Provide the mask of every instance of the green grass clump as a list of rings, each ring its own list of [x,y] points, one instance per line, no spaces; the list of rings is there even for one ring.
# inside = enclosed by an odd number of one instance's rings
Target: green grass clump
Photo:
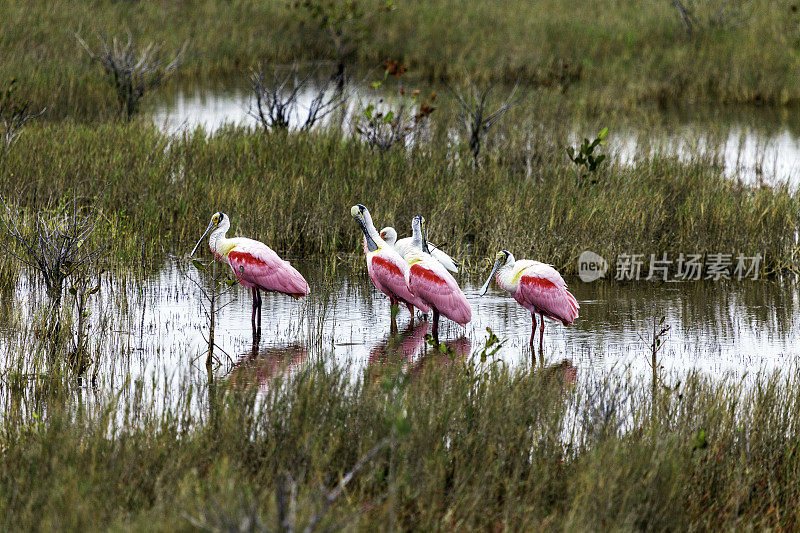
[[[377,524],[404,530],[533,530],[795,528],[797,517],[800,421],[796,371],[786,378],[759,376],[743,388],[739,383],[690,377],[676,394],[664,394],[657,403],[658,415],[652,423],[648,388],[614,377],[565,387],[556,374],[498,367],[484,372],[469,363],[430,361],[410,375],[390,364],[354,377],[337,365],[308,363],[290,377],[263,382],[261,395],[240,381],[185,384],[181,394],[162,405],[144,400],[137,385],[113,398],[86,403],[66,393],[32,394],[24,405],[9,403],[0,432],[0,523],[4,529],[78,529],[175,530],[198,525],[213,529],[250,520],[278,529],[278,489],[283,486],[287,503],[293,501],[296,524],[301,528],[320,512],[322,488],[332,489],[377,444],[387,442],[356,474],[322,520],[321,526],[369,531]]]
[[[462,1],[455,10],[451,1],[395,2],[391,12],[378,9],[386,2],[359,0],[368,17],[345,25],[345,34],[358,36],[347,43],[349,64],[372,68],[390,56],[406,62],[416,74],[432,80],[454,80],[467,71],[475,78],[514,81],[559,89],[576,86],[577,97],[610,106],[632,106],[645,99],[663,102],[702,100],[783,104],[800,102],[800,12],[790,3],[768,0],[735,3],[721,0],[683,0],[694,12],[694,33],[689,35],[671,1],[650,2],[645,9],[637,3],[592,0],[578,5],[564,0],[492,2],[477,0]],[[264,60],[286,63],[296,60],[333,60],[337,55],[327,33],[316,26],[306,10],[293,8],[293,2],[214,1],[170,2],[159,0],[128,2],[91,1],[77,4],[64,0],[42,3],[13,0],[0,4],[0,80],[17,77],[37,107],[47,106],[51,115],[91,118],[114,114],[115,98],[100,72],[77,46],[73,31],[94,42],[98,37],[124,36],[128,30],[139,43],[154,42],[173,52],[189,40],[189,53],[179,75],[183,82],[241,77],[252,66]]]
[[[93,127],[68,122],[32,126],[8,153],[0,175],[0,189],[22,208],[36,208],[70,194],[95,202],[103,221],[94,236],[125,264],[159,262],[165,253],[188,253],[215,210],[230,214],[234,233],[262,240],[282,254],[290,256],[360,252],[360,233],[348,214],[351,205],[361,202],[370,208],[377,226],[394,225],[402,236],[410,231],[410,219],[420,213],[428,218],[432,239],[468,265],[480,265],[501,247],[519,256],[550,262],[567,273],[574,273],[579,252],[590,249],[612,260],[620,253],[724,253],[763,254],[766,271],[793,270],[798,210],[797,196],[787,187],[750,187],[723,176],[720,170],[701,157],[685,162],[658,154],[630,166],[612,165],[598,173],[598,184],[578,183],[574,169],[563,156],[566,134],[556,129],[518,127],[488,147],[483,165],[475,170],[467,153],[447,146],[445,127],[434,126],[433,141],[408,152],[396,150],[381,157],[354,139],[326,133],[269,136],[232,129],[210,138],[198,130],[172,140],[146,124],[105,124]]]

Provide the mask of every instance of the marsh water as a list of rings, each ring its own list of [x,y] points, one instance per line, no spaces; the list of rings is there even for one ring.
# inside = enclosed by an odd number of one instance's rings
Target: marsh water
[[[773,185],[785,183],[800,185],[800,109],[751,106],[716,106],[699,104],[663,109],[655,107],[646,109],[636,115],[615,116],[610,125],[595,117],[576,117],[571,124],[570,142],[577,145],[583,137],[592,137],[597,133],[591,124],[600,120],[599,124],[611,127],[605,153],[621,164],[631,164],[638,159],[656,154],[673,155],[685,161],[700,157],[713,161],[727,176],[749,183]],[[257,121],[249,113],[251,102],[250,91],[239,84],[227,84],[214,87],[176,89],[157,100],[151,107],[152,121],[166,132],[176,134],[200,127],[211,133],[226,125],[257,127]],[[369,102],[380,101],[389,106],[394,96],[390,93],[367,92],[358,88],[349,88],[347,111],[349,117]],[[298,108],[291,118],[295,122],[304,119],[308,105],[315,94],[312,88],[300,93]]]
[[[320,359],[348,366],[356,372],[391,358],[412,365],[431,358],[444,362],[480,353],[492,331],[503,344],[493,358],[511,365],[529,364],[530,314],[494,285],[484,298],[477,294],[483,279],[464,274],[458,276],[473,310],[473,321],[464,329],[444,319],[441,336],[451,351],[449,357],[437,353],[424,341],[431,324],[417,316],[413,327],[407,310],[401,309],[397,318],[399,333],[391,336],[389,301],[371,285],[364,267],[321,261],[293,261],[310,283],[311,296],[297,301],[283,295],[266,294],[263,299],[263,328],[260,342],[254,345],[250,322],[251,301],[249,292],[236,285],[218,295],[215,340],[220,372],[229,376],[248,368],[248,379],[266,380],[273,375],[294,371],[302,362]],[[670,327],[661,352],[662,362],[669,375],[679,376],[694,369],[715,377],[737,376],[792,367],[798,355],[800,304],[793,282],[749,281],[662,283],[585,283],[572,278],[567,282],[581,304],[580,318],[570,328],[548,321],[545,330],[545,362],[550,364],[568,360],[581,376],[600,375],[614,370],[647,377],[654,316]],[[209,327],[208,306],[201,290],[210,291],[210,273],[198,270],[184,258],[171,258],[154,274],[144,278],[120,274],[107,278],[91,309],[94,348],[101,356],[99,387],[113,390],[127,382],[139,382],[160,397],[192,377],[205,377],[205,357]],[[32,340],[24,326],[40,306],[41,290],[22,275],[15,290],[2,296],[2,308],[17,310],[0,318],[0,334],[4,338],[2,358],[13,360],[16,346]]]

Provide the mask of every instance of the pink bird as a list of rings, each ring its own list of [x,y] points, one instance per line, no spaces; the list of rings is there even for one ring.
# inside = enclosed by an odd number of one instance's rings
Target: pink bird
[[[374,225],[369,212],[365,206],[358,204],[351,208],[351,215],[361,227],[365,241],[365,252],[369,276],[376,288],[385,294],[394,308],[400,301],[407,306],[413,317],[413,307],[416,307],[426,314],[431,309],[407,287],[406,276],[409,267],[406,262],[393,247],[387,244],[380,236]],[[396,320],[392,312],[392,331],[396,331]]]
[[[254,337],[260,337],[261,327],[261,290],[286,294],[296,299],[309,295],[309,286],[301,274],[287,261],[282,260],[273,250],[261,242],[245,238],[227,238],[226,234],[230,226],[230,220],[226,214],[218,212],[212,216],[210,224],[190,254],[193,255],[205,237],[210,233],[209,246],[216,259],[228,264],[241,285],[251,290],[253,297],[253,307],[251,320]]]
[[[409,289],[433,310],[433,337],[435,344],[439,345],[438,332],[439,315],[441,314],[464,327],[471,319],[471,308],[464,294],[453,277],[443,265],[431,255],[427,243],[427,239],[423,238],[423,234],[425,222],[423,217],[417,215],[412,221],[413,234],[411,247],[406,253],[405,259],[408,263],[409,267],[406,277]]]
[[[492,279],[496,275],[496,282],[501,288],[510,293],[519,304],[531,312],[532,320],[532,329],[530,343],[533,359],[535,364],[534,339],[536,324],[536,312],[541,318],[539,352],[543,355],[544,317],[559,321],[566,325],[571,325],[578,316],[579,305],[576,299],[567,289],[567,285],[559,273],[551,266],[537,261],[525,260],[516,261],[510,252],[503,250],[497,253],[492,272],[480,291],[481,297],[485,294]]]

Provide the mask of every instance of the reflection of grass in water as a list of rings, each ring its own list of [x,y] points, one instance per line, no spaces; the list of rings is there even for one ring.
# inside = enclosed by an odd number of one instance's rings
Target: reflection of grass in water
[[[61,388],[29,385],[4,399],[0,462],[1,522],[6,529],[26,529],[43,524],[94,529],[111,524],[127,528],[184,528],[190,519],[239,522],[246,515],[254,515],[268,525],[277,523],[275,490],[288,473],[296,486],[297,524],[304,524],[319,511],[320,487],[331,487],[378,443],[394,434],[393,445],[376,454],[354,477],[323,523],[330,527],[345,519],[358,530],[393,520],[402,529],[490,529],[501,525],[516,530],[535,530],[556,522],[569,529],[678,529],[750,525],[792,528],[798,486],[790,474],[798,469],[798,455],[786,450],[799,436],[796,371],[784,379],[762,376],[746,387],[692,376],[677,394],[664,395],[658,408],[665,416],[650,427],[648,384],[636,385],[618,376],[564,387],[549,374],[494,366],[482,373],[463,363],[430,366],[410,380],[389,374],[379,379],[355,379],[337,366],[312,362],[260,391],[217,384],[210,402],[204,389],[184,385],[170,406],[153,405],[132,395],[111,396],[82,404]],[[202,404],[202,410],[189,409],[195,400]]]
[[[284,256],[361,253],[358,230],[348,215],[349,206],[359,201],[369,205],[378,226],[392,224],[405,236],[412,216],[423,213],[430,223],[431,239],[443,246],[469,269],[485,266],[487,256],[504,247],[519,256],[548,260],[566,274],[574,273],[578,254],[588,248],[612,260],[621,253],[677,252],[763,254],[767,269],[792,269],[798,199],[786,188],[751,188],[725,178],[703,156],[685,163],[659,154],[629,167],[613,165],[599,173],[596,186],[579,186],[563,152],[569,133],[552,112],[538,128],[524,122],[502,132],[487,148],[485,163],[476,171],[461,149],[447,147],[447,120],[435,124],[432,144],[407,153],[393,151],[380,158],[353,140],[326,133],[267,137],[230,129],[210,139],[198,132],[170,141],[149,126],[108,124],[91,128],[69,123],[32,126],[8,155],[0,176],[0,189],[20,190],[19,203],[24,208],[71,191],[85,198],[93,198],[105,187],[98,200],[103,221],[96,230],[95,240],[110,244],[106,254],[110,263],[136,264],[146,271],[167,252],[182,254],[190,249],[211,214],[220,209],[230,214],[235,233],[261,239]]]

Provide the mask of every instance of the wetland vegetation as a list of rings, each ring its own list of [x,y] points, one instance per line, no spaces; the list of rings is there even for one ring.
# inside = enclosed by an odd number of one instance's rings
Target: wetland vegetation
[[[755,103],[746,113],[794,114],[800,99],[800,12],[791,2],[707,0],[624,2],[484,2],[344,0],[179,2],[149,0],[33,3],[13,0],[0,4],[0,191],[4,204],[0,240],[0,528],[12,530],[375,530],[558,530],[797,529],[800,377],[795,352],[800,209],[796,162],[756,168],[751,177],[728,166],[729,115]],[[446,328],[441,350],[426,343],[427,321],[412,329],[401,310],[401,333],[389,336],[389,305],[367,282],[360,235],[349,214],[354,203],[367,203],[379,227],[391,225],[404,237],[414,215],[425,214],[432,239],[462,265],[458,280],[476,314],[467,329]],[[309,278],[312,293],[301,302],[265,295],[264,334],[254,343],[248,331],[246,291],[225,281],[227,270],[191,263],[187,256],[213,212],[229,214],[233,233],[262,240]],[[498,291],[479,301],[476,285],[500,248],[554,265],[568,280],[581,305],[581,316],[569,330],[549,325],[544,367],[530,367],[528,316]],[[180,88],[251,83],[275,108],[295,76],[333,72],[329,79],[304,78],[291,112],[301,114],[316,95],[326,112],[312,128],[288,119],[163,131],[151,116],[157,98],[171,98]],[[632,253],[762,256],[759,281],[746,283],[579,282],[577,257],[587,249],[609,259]],[[623,159],[606,144],[631,120],[656,137],[670,116],[700,102],[713,107],[718,128],[677,155],[642,143]],[[94,64],[86,49],[114,55],[113,38],[129,43],[138,78],[123,83]],[[209,336],[218,348],[203,366]],[[140,102],[127,98],[146,85]]]

